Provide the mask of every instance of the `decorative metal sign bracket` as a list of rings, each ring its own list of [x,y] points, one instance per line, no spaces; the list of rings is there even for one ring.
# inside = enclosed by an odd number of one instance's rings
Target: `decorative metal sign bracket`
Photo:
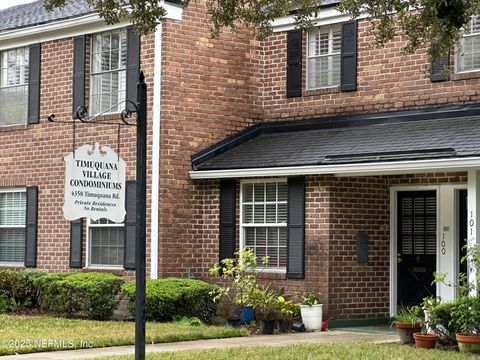
[[[72,123],[77,119],[86,124],[97,124],[129,126],[137,126],[137,116],[133,117],[133,113],[138,114],[138,105],[134,102],[130,100],[124,100],[99,113],[92,117],[87,117],[88,113],[88,110],[86,106],[79,106],[76,110],[72,120],[70,121],[59,120],[55,120],[55,114],[51,114],[47,116],[48,121],[58,123]],[[117,106],[123,103],[133,106],[133,109],[131,109],[127,106],[120,114],[121,118],[121,122],[119,121],[115,122],[102,120],[100,117],[108,113],[113,109],[119,107]]]

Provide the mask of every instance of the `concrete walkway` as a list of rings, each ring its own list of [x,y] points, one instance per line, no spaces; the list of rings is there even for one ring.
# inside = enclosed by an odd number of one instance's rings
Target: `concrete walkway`
[[[248,337],[223,339],[203,340],[147,345],[146,350],[147,353],[158,352],[166,352],[234,347],[259,346],[277,346],[304,343],[346,342],[353,341],[388,342],[395,342],[399,341],[398,335],[384,334],[364,333],[347,331],[340,331],[319,332],[307,333],[294,333],[290,334],[254,336]],[[134,355],[134,346],[122,346],[102,348],[37,353],[18,355],[0,356],[0,360],[68,360],[91,359],[105,356],[122,355]]]

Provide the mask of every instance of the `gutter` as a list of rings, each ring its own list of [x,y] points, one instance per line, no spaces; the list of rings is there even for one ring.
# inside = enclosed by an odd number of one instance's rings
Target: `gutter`
[[[473,168],[480,168],[480,157],[472,157],[470,158],[460,158],[438,159],[418,160],[396,161],[354,164],[316,165],[295,166],[283,167],[255,168],[189,171],[190,178],[195,180],[200,179],[240,178],[251,177],[265,177],[311,175],[362,176],[387,175],[427,172],[466,171]]]

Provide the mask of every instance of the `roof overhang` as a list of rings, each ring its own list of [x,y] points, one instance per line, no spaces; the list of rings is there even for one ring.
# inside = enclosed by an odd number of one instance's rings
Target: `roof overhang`
[[[261,168],[229,169],[215,170],[205,170],[189,171],[190,179],[210,179],[233,178],[262,177],[292,176],[307,175],[325,175],[348,176],[369,176],[390,175],[433,172],[453,172],[466,171],[473,168],[480,168],[480,157],[472,157],[468,158],[460,158],[438,159],[385,162],[346,164],[324,165],[279,167]]]
[[[86,34],[104,31],[124,27],[131,24],[129,20],[125,19],[116,24],[108,25],[96,12],[72,18],[55,20],[42,24],[28,26],[15,29],[7,30],[0,32],[0,50],[29,45],[29,44],[49,41]],[[183,7],[180,5],[162,1],[162,5],[165,9],[167,13],[164,19],[178,20],[182,20]]]

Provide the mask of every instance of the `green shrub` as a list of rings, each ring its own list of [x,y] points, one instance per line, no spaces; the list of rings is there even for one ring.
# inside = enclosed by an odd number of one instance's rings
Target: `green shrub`
[[[164,279],[149,279],[146,283],[146,316],[147,320],[156,321],[164,321],[171,320],[175,317],[197,317],[203,321],[209,321],[216,312],[216,305],[211,294],[220,288],[216,285],[210,284],[199,280],[179,278],[168,278]],[[127,297],[129,310],[133,313],[135,306],[135,282],[133,281],[123,285],[122,290]]]
[[[39,293],[38,287],[36,285],[36,280],[47,275],[41,272],[36,272],[29,270],[0,270],[0,297],[2,297],[2,307],[4,312],[11,311],[26,307],[32,307],[37,305]]]
[[[440,337],[441,341],[446,344],[450,344],[455,343],[455,334],[459,333],[478,332],[480,329],[480,297],[462,296],[454,300],[445,303],[441,303],[433,299],[428,299],[424,301],[424,305],[428,314],[428,323]]]
[[[11,308],[11,300],[3,295],[0,295],[0,314],[3,314],[9,312]]]
[[[90,272],[91,273],[62,273],[50,274],[38,279],[37,283],[40,289],[41,296],[40,303],[43,308],[60,314],[75,315],[84,315],[91,319],[100,320],[110,319],[118,304],[116,297],[120,290],[123,280],[122,278],[111,274]]]
[[[199,318],[195,317],[187,317],[185,316],[181,317],[177,316],[173,318],[174,322],[178,323],[182,325],[196,327],[203,325],[203,323]]]

